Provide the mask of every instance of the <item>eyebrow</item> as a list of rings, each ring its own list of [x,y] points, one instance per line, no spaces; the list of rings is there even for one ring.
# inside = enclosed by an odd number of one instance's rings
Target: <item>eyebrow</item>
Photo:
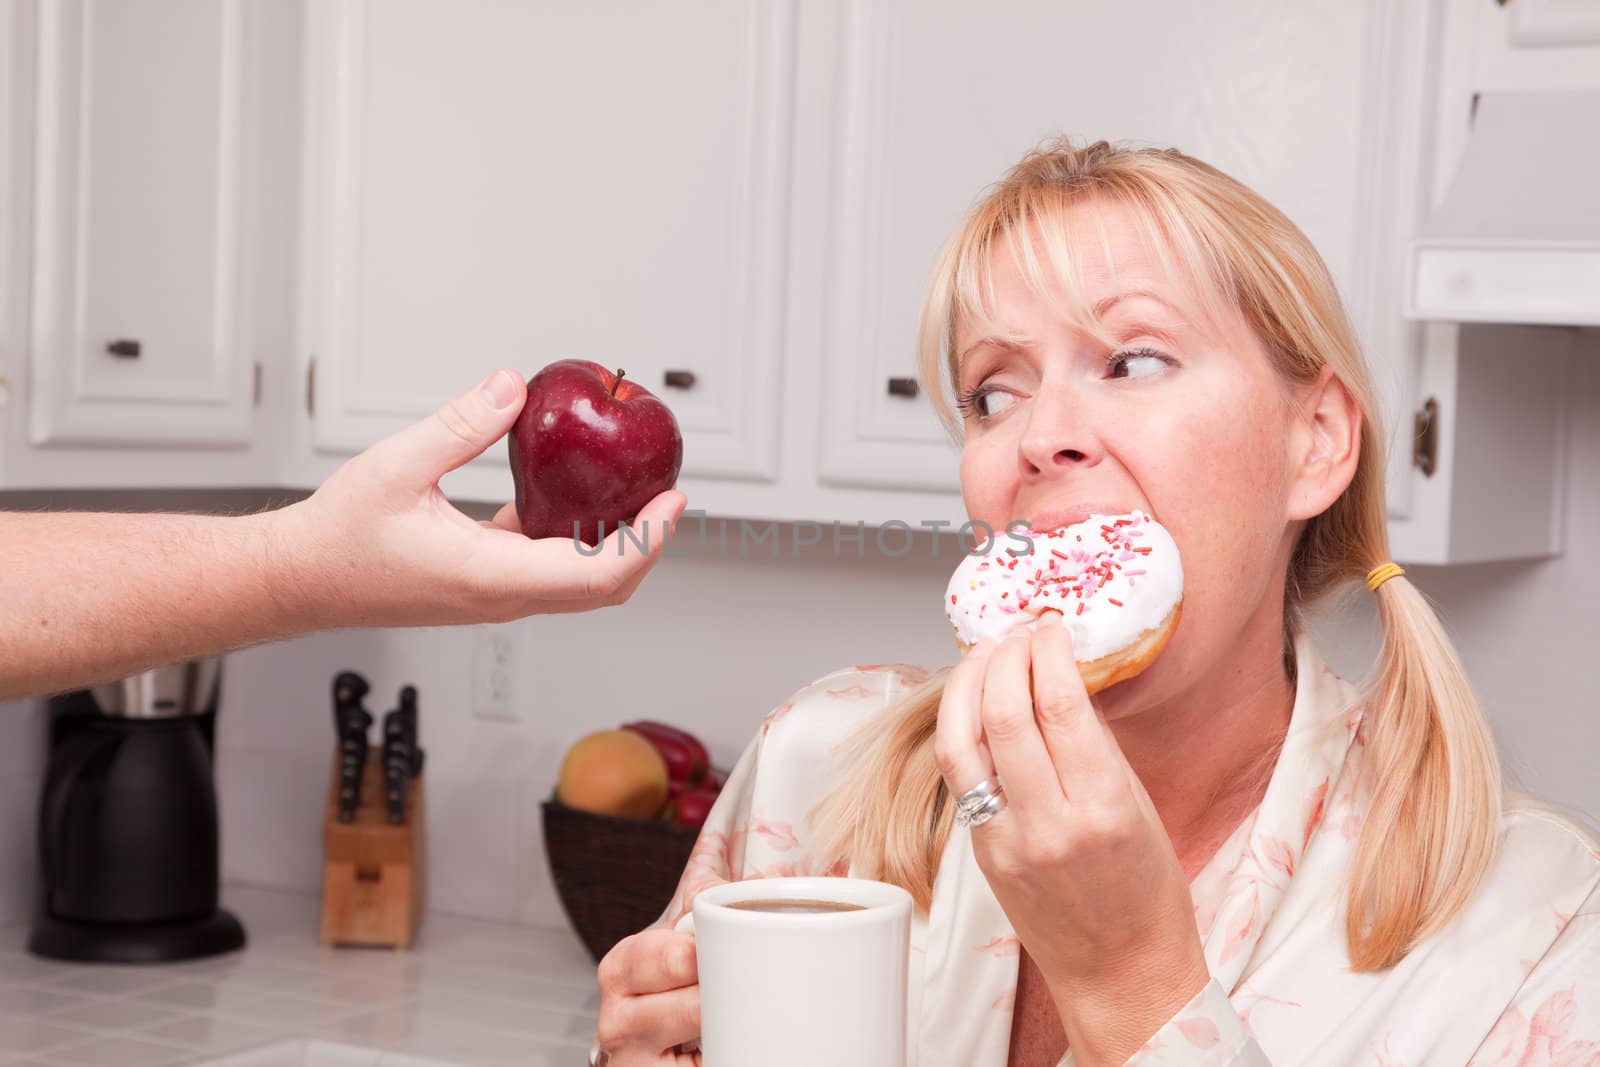
[[[1108,312],[1122,301],[1143,298],[1159,303],[1175,313],[1180,313],[1178,308],[1155,291],[1144,289],[1131,289],[1108,296],[1096,302],[1090,311],[1096,321],[1103,319]],[[958,376],[968,357],[979,347],[990,346],[1006,351],[1020,352],[1025,350],[1032,341],[1025,336],[987,335],[976,339],[967,346],[958,357],[956,370]],[[1153,327],[1148,328],[1169,343],[1174,343],[1170,333]]]
[[[1121,301],[1139,298],[1148,299],[1161,304],[1176,313],[1179,309],[1155,291],[1144,289],[1132,289],[1109,296],[1097,302],[1092,309],[1093,314],[1096,319],[1100,319],[1113,307]]]

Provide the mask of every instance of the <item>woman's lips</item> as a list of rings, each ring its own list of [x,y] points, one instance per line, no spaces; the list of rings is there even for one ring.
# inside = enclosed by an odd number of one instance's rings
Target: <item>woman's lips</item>
[[[1146,510],[1122,504],[1099,501],[1086,501],[1062,508],[1043,510],[1014,521],[1027,521],[1029,532],[1046,533],[1085,521],[1093,515],[1124,515],[1136,510]]]

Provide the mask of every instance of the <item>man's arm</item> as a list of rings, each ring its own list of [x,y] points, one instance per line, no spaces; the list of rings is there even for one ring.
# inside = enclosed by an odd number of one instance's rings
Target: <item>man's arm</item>
[[[231,517],[128,514],[0,514],[0,669],[0,700],[112,680],[158,665],[291,635],[322,613],[317,605],[304,601],[304,584],[272,575],[274,515]]]
[[[598,552],[579,552],[571,538],[525,538],[509,504],[490,522],[475,522],[449,504],[436,483],[506,434],[527,396],[520,376],[501,370],[479,387],[345,463],[312,497],[277,511],[247,516],[0,513],[0,700],[111,681],[150,667],[315,630],[351,626],[403,626],[505,621],[531,614],[589,610],[626,601],[656,560],[685,500],[676,490],[660,494],[639,515],[632,541],[614,531]],[[641,532],[649,547],[636,547]]]

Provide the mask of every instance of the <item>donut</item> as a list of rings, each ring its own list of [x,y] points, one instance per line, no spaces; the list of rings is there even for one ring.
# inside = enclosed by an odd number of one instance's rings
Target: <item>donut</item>
[[[1000,639],[1019,626],[1035,628],[1043,611],[1056,610],[1068,629],[1081,676],[1090,695],[1142,672],[1160,653],[1176,628],[1181,614],[1183,575],[1178,549],[1169,532],[1146,513],[1137,511],[1121,515],[1094,515],[1081,522],[1053,530],[1020,529],[1006,535],[1019,542],[1003,548],[994,536],[979,554],[965,554],[946,589],[945,610],[963,655],[985,637]]]

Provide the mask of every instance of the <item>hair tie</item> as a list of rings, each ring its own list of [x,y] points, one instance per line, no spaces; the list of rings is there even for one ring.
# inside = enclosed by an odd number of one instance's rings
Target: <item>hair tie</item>
[[[1392,578],[1401,576],[1406,572],[1399,566],[1390,560],[1374,568],[1366,576],[1365,581],[1368,589],[1375,593],[1381,585]]]

